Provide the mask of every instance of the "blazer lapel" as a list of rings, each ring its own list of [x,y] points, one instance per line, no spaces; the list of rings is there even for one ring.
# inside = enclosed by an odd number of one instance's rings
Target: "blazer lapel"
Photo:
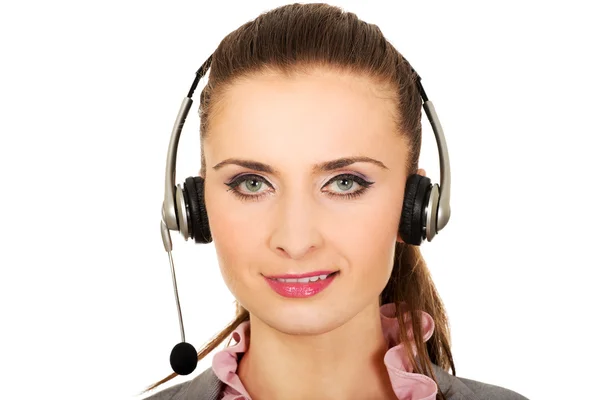
[[[219,400],[219,397],[222,390],[222,385],[224,385],[213,372],[212,367],[209,367],[198,376],[189,382],[190,383],[182,394],[181,400]]]

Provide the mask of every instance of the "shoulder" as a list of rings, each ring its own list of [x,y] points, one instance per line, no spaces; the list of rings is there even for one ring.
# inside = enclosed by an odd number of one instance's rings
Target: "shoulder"
[[[481,399],[498,400],[529,400],[523,396],[509,389],[485,383],[464,378],[458,378],[471,390]]]
[[[433,367],[441,391],[447,394],[448,400],[529,400],[520,394],[509,389],[494,385],[473,380],[455,376],[446,371],[434,364]]]
[[[147,397],[141,400],[217,400],[221,392],[222,386],[221,382],[214,373],[211,367],[209,367],[196,377],[191,380],[186,381],[170,387]]]

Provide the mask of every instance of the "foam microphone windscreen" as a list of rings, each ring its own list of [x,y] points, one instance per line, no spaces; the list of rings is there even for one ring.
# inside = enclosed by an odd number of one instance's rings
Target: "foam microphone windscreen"
[[[187,375],[194,371],[197,365],[198,358],[197,357],[197,352],[194,347],[190,344],[186,342],[181,342],[174,347],[171,353],[170,358],[170,363],[173,371],[180,375]]]

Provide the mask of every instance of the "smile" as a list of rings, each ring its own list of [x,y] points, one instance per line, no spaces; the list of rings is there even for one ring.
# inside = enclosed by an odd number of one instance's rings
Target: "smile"
[[[313,296],[321,292],[328,287],[339,274],[339,271],[331,273],[299,278],[269,278],[265,277],[265,279],[269,285],[275,292],[284,297],[293,298],[304,298]]]
[[[293,282],[302,283],[315,282],[318,280],[323,280],[327,279],[327,277],[335,273],[334,271],[334,273],[318,275],[309,277],[299,278],[269,278],[269,279],[281,282]]]

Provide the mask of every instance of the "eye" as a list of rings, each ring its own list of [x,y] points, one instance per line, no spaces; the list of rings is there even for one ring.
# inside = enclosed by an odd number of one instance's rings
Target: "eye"
[[[356,198],[362,195],[375,182],[370,182],[354,174],[341,174],[328,181],[325,187],[335,183],[334,187],[339,188],[342,192],[325,192],[328,196],[336,198]],[[224,183],[231,188],[227,191],[232,191],[235,196],[243,200],[257,200],[267,194],[266,193],[256,194],[247,194],[239,189],[240,185],[252,193],[258,193],[261,187],[265,184],[272,188],[273,187],[267,180],[260,176],[253,174],[246,174],[238,177],[229,183]],[[350,191],[356,184],[360,185],[356,191]]]

